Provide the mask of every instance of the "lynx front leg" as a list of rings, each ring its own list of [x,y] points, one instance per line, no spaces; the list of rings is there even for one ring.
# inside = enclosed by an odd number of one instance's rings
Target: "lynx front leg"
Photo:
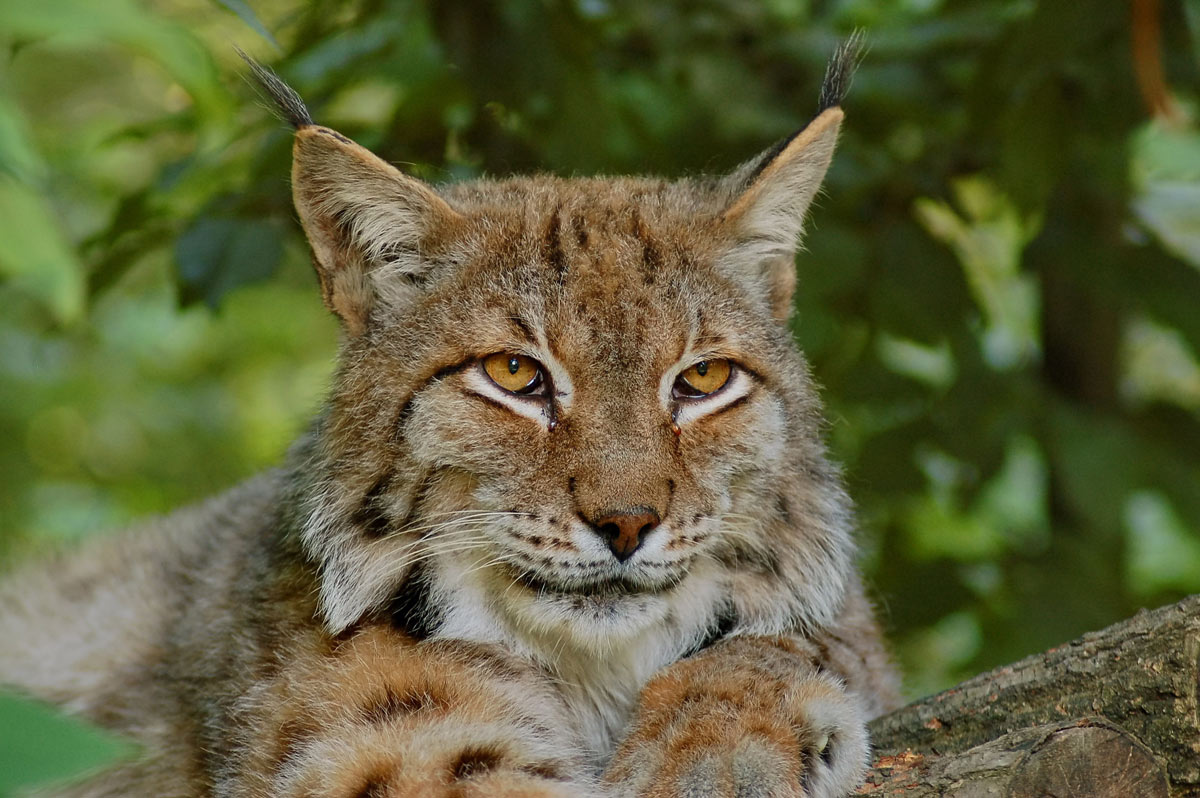
[[[747,637],[726,640],[692,658],[673,664],[650,681],[641,694],[638,711],[605,777],[624,796],[643,798],[841,798],[858,786],[868,761],[866,715],[860,701],[833,676],[817,669],[810,658],[788,639]]]
[[[602,794],[590,781],[574,734],[566,723],[560,699],[536,670],[492,647],[447,641],[415,643],[386,630],[370,630],[360,633],[308,667],[294,668],[272,691],[283,708],[265,720],[261,741],[250,746],[258,761],[251,766],[255,782],[230,792],[247,798],[583,798]]]

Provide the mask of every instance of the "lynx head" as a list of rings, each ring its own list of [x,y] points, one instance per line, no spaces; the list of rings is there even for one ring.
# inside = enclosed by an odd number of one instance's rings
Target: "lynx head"
[[[416,592],[427,611],[415,623],[428,633],[448,624],[467,637],[483,607],[508,627],[600,650],[656,627],[675,627],[682,645],[705,636],[720,622],[767,633],[828,621],[836,611],[851,567],[848,513],[837,475],[823,455],[818,400],[787,326],[795,283],[793,262],[804,219],[831,159],[842,114],[838,105],[855,56],[853,47],[841,49],[831,64],[819,113],[806,128],[722,178],[706,180],[528,177],[433,187],[403,173],[333,130],[312,124],[302,104],[274,75],[259,67],[257,75],[296,128],[292,182],[296,206],[311,245],[324,299],[345,330],[338,374],[305,469],[311,475],[301,533],[304,548],[320,568],[322,614],[335,632],[372,613],[412,613]],[[472,610],[455,617],[454,591],[473,591]]]

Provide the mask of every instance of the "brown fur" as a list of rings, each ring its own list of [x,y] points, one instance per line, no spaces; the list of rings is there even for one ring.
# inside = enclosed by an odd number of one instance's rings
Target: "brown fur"
[[[824,456],[819,401],[786,325],[795,283],[791,265],[805,215],[832,155],[842,111],[828,107],[801,133],[723,179],[705,180],[515,178],[434,188],[404,175],[334,131],[308,124],[306,110],[288,95],[296,124],[294,191],[326,302],[343,322],[344,341],[327,407],[281,468],[194,509],[12,579],[0,589],[0,639],[19,642],[0,653],[0,678],[144,742],[144,757],[66,795],[299,797],[636,795],[839,796],[854,788],[866,761],[865,721],[895,702],[894,678],[854,569],[851,512],[836,470]],[[498,388],[479,364],[492,353],[516,353],[542,363],[546,396],[520,397]],[[714,358],[735,364],[728,385],[705,399],[682,399],[673,386],[682,370]],[[621,533],[622,560],[603,541],[603,519],[659,519]]]

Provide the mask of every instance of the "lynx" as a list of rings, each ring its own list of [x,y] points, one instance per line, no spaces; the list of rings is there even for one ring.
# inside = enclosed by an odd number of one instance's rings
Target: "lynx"
[[[816,117],[803,129],[722,178],[699,179],[517,177],[432,187],[396,169],[334,130],[314,124],[301,100],[266,67],[250,67],[295,130],[292,188],[326,304],[343,325],[339,363],[326,406],[280,467],[203,504],[10,577],[0,591],[0,680],[141,741],[142,755],[61,795],[279,798],[709,796],[835,798],[855,789],[868,762],[867,719],[895,705],[895,678],[855,567],[851,507],[823,445],[820,402],[789,330],[795,255],[806,214],[832,157],[855,53],[843,46],[830,61]]]

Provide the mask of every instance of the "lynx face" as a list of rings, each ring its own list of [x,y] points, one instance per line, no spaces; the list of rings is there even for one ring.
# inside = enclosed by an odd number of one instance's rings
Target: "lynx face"
[[[794,281],[792,261],[804,215],[831,157],[842,112],[830,107],[803,131],[720,180],[526,178],[474,182],[436,190],[399,172],[332,130],[298,118],[293,187],[328,305],[342,318],[346,335],[332,401],[320,425],[302,538],[322,570],[321,608],[332,631],[386,611],[412,634],[526,643],[537,653],[553,648],[606,653],[645,638],[658,650],[652,668],[679,656],[722,627],[771,634],[833,619],[851,567],[846,503],[819,441],[817,402],[786,325]]]
[[[395,431],[406,444],[401,467],[414,477],[375,494],[389,535],[416,524],[442,524],[430,537],[427,551],[446,551],[458,574],[477,567],[486,592],[523,624],[584,638],[629,637],[664,619],[674,595],[689,594],[710,605],[723,551],[766,547],[741,518],[780,465],[788,391],[805,391],[777,361],[788,351],[764,306],[721,270],[723,254],[691,204],[683,203],[679,186],[630,180],[615,193],[608,184],[541,181],[499,184],[514,209],[491,205],[474,190],[447,197],[467,220],[458,233],[459,262],[446,264],[414,308],[380,308],[354,366],[373,393],[363,404],[395,413]],[[460,525],[444,512],[473,519]]]

